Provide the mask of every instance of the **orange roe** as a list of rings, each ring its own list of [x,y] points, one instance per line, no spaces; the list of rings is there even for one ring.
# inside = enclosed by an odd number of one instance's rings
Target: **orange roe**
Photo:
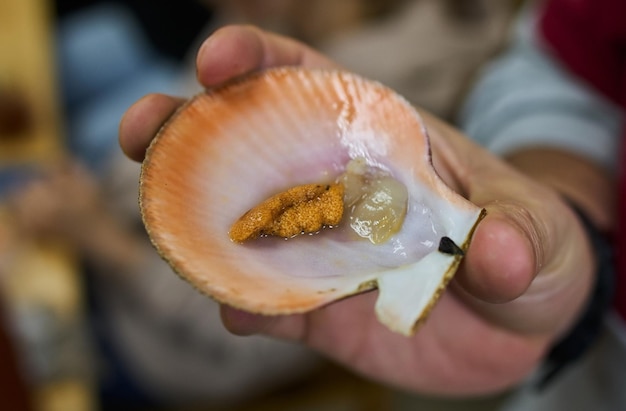
[[[338,225],[342,218],[344,210],[343,196],[344,188],[342,184],[335,183],[326,185],[316,184],[308,184],[294,187],[269,198],[247,212],[234,223],[229,231],[229,235],[232,241],[240,243],[263,236],[276,236],[286,238],[290,238],[300,234],[317,232],[326,227]]]

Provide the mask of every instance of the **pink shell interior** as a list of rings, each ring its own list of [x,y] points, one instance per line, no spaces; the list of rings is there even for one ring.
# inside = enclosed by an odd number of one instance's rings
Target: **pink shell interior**
[[[165,125],[149,149],[141,177],[141,205],[144,221],[155,245],[176,271],[202,291],[222,301],[246,310],[270,314],[305,311],[374,285],[376,276],[388,269],[413,263],[430,251],[442,234],[431,220],[424,224],[419,220],[442,204],[475,214],[476,208],[459,200],[439,179],[430,166],[428,143],[420,117],[408,103],[384,86],[344,72],[305,70],[284,68],[272,70],[195,97]],[[405,226],[388,244],[378,246],[362,241],[349,241],[338,230],[287,240],[266,238],[246,245],[232,243],[228,236],[229,226],[247,210],[274,193],[299,184],[331,181],[343,170],[348,160],[363,156],[370,164],[385,168],[410,188],[410,209]]]

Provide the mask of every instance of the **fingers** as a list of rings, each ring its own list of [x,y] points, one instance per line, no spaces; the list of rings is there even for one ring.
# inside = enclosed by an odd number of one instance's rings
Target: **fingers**
[[[142,161],[147,147],[165,121],[184,103],[184,99],[167,96],[160,94],[151,94],[144,97],[131,106],[124,115],[120,123],[119,130],[119,142],[122,149],[128,157],[136,161]]]
[[[221,317],[224,324],[227,329],[234,334],[244,336],[256,334],[261,334],[270,335],[274,337],[290,340],[301,340],[304,338],[306,326],[306,318],[302,315],[274,316],[267,316],[249,313],[227,306],[222,305],[221,308]]]
[[[374,305],[378,293],[371,292],[358,295],[325,306],[304,314],[269,316],[248,313],[225,305],[221,306],[221,318],[226,328],[231,332],[238,335],[262,334],[282,339],[301,342],[314,349],[341,360],[354,357],[362,344],[369,343],[364,337],[368,333],[389,335],[393,334],[375,318],[374,311]],[[396,334],[396,338],[405,339]]]
[[[222,321],[226,328],[232,333],[236,335],[245,336],[257,334],[262,332],[275,321],[274,317],[263,316],[254,314],[244,311],[238,310],[229,306],[221,305],[220,308],[220,313]]]
[[[212,87],[231,79],[253,71],[277,66],[292,65],[298,65],[312,67],[332,67],[336,65],[321,54],[299,42],[292,39],[264,31],[252,26],[228,26],[217,31],[206,40],[199,50],[196,63],[198,80],[204,87]]]
[[[335,66],[330,60],[303,44],[291,39],[263,31],[251,26],[229,26],[217,31],[204,42],[197,55],[197,78],[204,87],[213,87],[231,79],[256,70],[283,65],[300,65],[312,67],[330,67]],[[127,156],[136,161],[141,161],[150,142],[167,119],[184,103],[183,99],[157,94],[151,94],[141,99],[128,109],[120,122],[119,137],[120,145]]]

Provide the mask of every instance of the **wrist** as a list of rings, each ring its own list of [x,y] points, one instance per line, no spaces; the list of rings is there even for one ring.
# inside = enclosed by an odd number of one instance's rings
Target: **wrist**
[[[534,148],[513,153],[507,156],[507,161],[520,171],[537,181],[552,188],[564,198],[589,220],[595,227],[604,232],[608,232],[615,226],[616,216],[615,206],[616,202],[614,177],[605,169],[589,160],[572,153],[550,148]]]
[[[546,357],[543,370],[538,382],[538,388],[542,389],[566,368],[584,356],[600,334],[603,316],[611,306],[614,277],[614,267],[612,246],[607,237],[615,223],[616,219],[614,179],[607,170],[588,160],[577,155],[554,149],[545,149],[535,148],[511,154],[506,159],[516,168],[537,181],[552,188],[567,202],[578,218],[593,257],[592,277],[593,281],[590,292],[582,308],[570,326],[552,345]]]
[[[564,335],[553,344],[547,355],[542,372],[537,383],[537,389],[543,389],[558,375],[566,368],[583,357],[594,344],[602,331],[603,318],[610,309],[614,297],[615,273],[613,247],[604,234],[598,230],[593,222],[576,207],[572,206],[585,230],[594,256],[595,267],[594,272],[594,283],[590,294],[582,310],[577,319]]]

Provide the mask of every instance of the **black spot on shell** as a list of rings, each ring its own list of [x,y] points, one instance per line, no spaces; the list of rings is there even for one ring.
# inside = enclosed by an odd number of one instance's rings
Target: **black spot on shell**
[[[439,245],[438,251],[445,254],[454,255],[464,256],[464,252],[459,246],[455,244],[455,242],[448,237],[445,236],[441,238]]]

